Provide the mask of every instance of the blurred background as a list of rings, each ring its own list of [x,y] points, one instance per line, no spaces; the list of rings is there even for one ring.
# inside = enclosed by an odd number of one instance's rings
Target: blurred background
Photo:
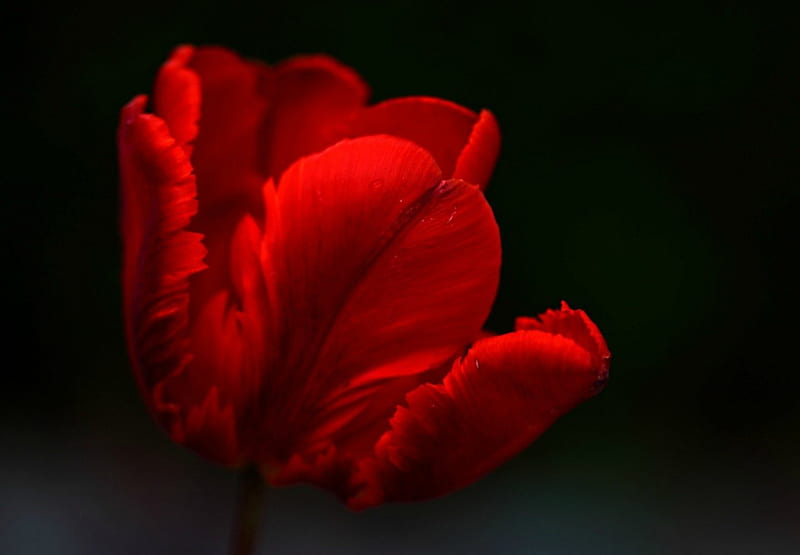
[[[489,328],[507,332],[516,315],[538,313],[565,300],[586,310],[604,332],[614,356],[610,383],[603,393],[566,416],[529,449],[480,482],[446,498],[415,505],[391,505],[353,515],[327,493],[303,486],[269,491],[260,554],[581,553],[799,553],[800,544],[800,376],[797,351],[797,281],[790,271],[798,249],[797,220],[800,132],[799,14],[724,3],[671,2],[669,6],[554,3],[524,6],[388,0],[374,3],[253,2],[237,6],[207,2],[65,3],[44,1],[14,8],[2,95],[8,157],[3,211],[6,362],[0,418],[0,554],[213,554],[225,552],[236,477],[171,443],[153,424],[136,392],[124,348],[120,308],[115,131],[119,108],[137,93],[148,92],[159,65],[178,42],[224,44],[251,58],[274,62],[297,53],[328,52],[357,69],[373,87],[373,101],[413,94],[435,95],[496,113],[503,132],[503,149],[488,195],[501,229],[504,248],[503,278]]]

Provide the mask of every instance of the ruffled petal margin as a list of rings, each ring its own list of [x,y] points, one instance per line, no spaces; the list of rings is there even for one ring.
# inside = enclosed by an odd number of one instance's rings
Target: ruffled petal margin
[[[560,311],[548,311],[529,329],[477,341],[464,356],[456,360],[442,384],[424,384],[411,392],[391,420],[390,428],[375,445],[374,456],[362,461],[354,481],[364,485],[347,503],[351,508],[360,509],[387,501],[409,501],[438,496],[470,484],[523,449],[540,435],[558,418],[599,391],[607,381],[610,355],[603,339],[596,327],[581,310],[572,310],[565,303]]]
[[[197,210],[195,177],[183,146],[172,137],[163,119],[143,112],[147,97],[138,96],[123,109],[118,130],[119,158],[121,174],[121,214],[124,249],[123,262],[123,293],[127,339],[136,377],[150,408],[162,423],[169,424],[169,416],[177,410],[159,398],[157,387],[164,379],[182,373],[191,360],[189,329],[189,278],[205,268],[202,235],[185,230]]]
[[[528,446],[562,415],[601,390],[607,381],[610,354],[600,333],[583,311],[570,309],[565,303],[559,311],[549,311],[537,319],[524,319],[527,329],[476,341],[465,355],[456,359],[442,382],[421,385],[412,390],[390,420],[384,433],[369,452],[356,456],[332,445],[311,460],[295,456],[282,471],[268,475],[274,484],[307,481],[335,490],[351,509],[360,510],[386,502],[420,500],[443,495],[470,484]]]

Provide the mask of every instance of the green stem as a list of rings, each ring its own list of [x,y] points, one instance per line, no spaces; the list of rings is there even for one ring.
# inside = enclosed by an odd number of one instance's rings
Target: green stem
[[[239,491],[235,518],[231,534],[231,544],[230,555],[253,555],[262,509],[265,485],[256,466],[250,466],[241,470],[239,476]]]

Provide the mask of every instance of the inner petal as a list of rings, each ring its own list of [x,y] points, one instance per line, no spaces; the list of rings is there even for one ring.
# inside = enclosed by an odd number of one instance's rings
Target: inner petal
[[[432,155],[442,171],[444,177],[453,177],[458,158],[468,141],[474,126],[478,120],[478,115],[466,108],[451,102],[436,98],[419,96],[387,100],[365,109],[348,125],[347,136],[353,137],[374,134],[386,134],[409,140],[419,145]],[[493,167],[495,153],[490,153],[490,163]]]

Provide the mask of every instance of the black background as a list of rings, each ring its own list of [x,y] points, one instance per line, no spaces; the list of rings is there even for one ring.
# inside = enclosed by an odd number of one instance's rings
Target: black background
[[[800,385],[796,278],[790,270],[798,249],[796,228],[800,154],[800,79],[797,14],[726,3],[671,2],[669,6],[554,3],[532,5],[405,2],[216,4],[201,0],[188,4],[32,4],[9,13],[3,94],[5,133],[3,224],[4,363],[0,434],[0,552],[7,554],[167,553],[223,553],[234,495],[234,475],[170,443],[151,421],[137,395],[124,350],[120,310],[115,130],[119,108],[137,93],[148,92],[156,71],[173,46],[182,42],[224,44],[249,57],[274,62],[297,53],[328,52],[357,69],[373,88],[373,100],[423,93],[496,112],[503,134],[503,150],[487,195],[499,221],[504,247],[503,280],[488,327],[506,332],[517,314],[536,314],[564,299],[588,312],[604,332],[614,356],[610,384],[601,395],[569,414],[528,450],[474,486],[440,500],[351,514],[326,493],[305,487],[269,491],[261,553],[792,553],[800,550]]]

